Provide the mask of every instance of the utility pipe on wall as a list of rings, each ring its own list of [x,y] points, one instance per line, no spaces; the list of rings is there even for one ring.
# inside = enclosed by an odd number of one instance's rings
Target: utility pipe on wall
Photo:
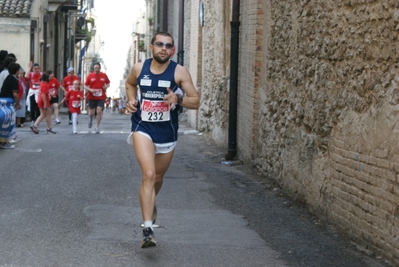
[[[168,4],[168,0],[164,0],[163,2],[163,6],[162,11],[163,9],[162,20],[162,31],[167,32],[168,30],[168,9],[169,5]]]
[[[179,5],[179,21],[178,44],[178,55],[177,53],[178,58],[178,62],[180,65],[184,65],[184,0],[180,0]]]
[[[228,151],[225,156],[225,160],[231,160],[235,157],[236,153],[237,145],[236,135],[237,129],[237,107],[238,85],[238,69],[239,47],[239,29],[240,23],[239,19],[240,9],[240,0],[233,0],[232,15],[232,21],[230,22],[231,28],[231,36],[230,71],[230,84],[229,107],[229,117],[228,140]]]

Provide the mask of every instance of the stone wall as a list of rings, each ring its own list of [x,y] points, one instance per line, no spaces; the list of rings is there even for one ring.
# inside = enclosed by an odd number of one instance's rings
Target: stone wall
[[[231,11],[230,1],[220,1],[204,0],[204,5],[205,23],[201,30],[202,36],[202,62],[201,100],[201,105],[198,114],[198,129],[202,131],[212,131],[213,138],[220,144],[227,144],[227,133],[228,123],[227,119],[228,109],[228,84],[230,48],[230,33],[229,19]]]
[[[255,83],[252,90],[259,93],[259,103],[254,102],[258,129],[254,128],[257,151],[251,156],[255,164],[268,176],[278,181],[282,188],[292,196],[306,202],[313,211],[327,218],[350,235],[393,262],[399,262],[399,202],[398,171],[399,147],[397,134],[399,125],[398,109],[399,97],[399,75],[398,70],[399,48],[398,40],[399,6],[398,1],[356,0],[317,1],[303,0],[288,0],[284,1],[262,0],[263,12],[259,12],[258,20],[263,26],[262,62],[259,88]],[[248,157],[247,144],[239,142],[243,158]],[[247,43],[243,41],[241,51],[245,52]],[[243,29],[243,37],[248,33]],[[253,69],[257,67],[253,61]]]
[[[325,218],[371,250],[393,262],[399,262],[399,143],[396,135],[399,131],[399,45],[398,41],[399,23],[399,2],[392,0],[318,0],[241,0],[241,11],[237,132],[238,158],[256,167],[266,176],[277,181],[284,190],[294,198],[306,203],[313,212]],[[199,44],[202,52],[201,93],[198,128],[203,131],[211,131],[215,142],[227,148],[229,72],[231,1],[216,1],[204,0],[205,12],[205,24]]]

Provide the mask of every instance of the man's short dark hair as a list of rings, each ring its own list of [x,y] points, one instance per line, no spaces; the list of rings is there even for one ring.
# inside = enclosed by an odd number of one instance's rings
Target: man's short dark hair
[[[5,62],[4,60],[3,66],[4,68],[8,68],[8,65],[12,63],[16,62],[16,59],[11,57],[6,57]]]
[[[172,35],[170,33],[166,32],[159,32],[155,33],[151,40],[151,44],[153,44],[155,42],[156,38],[158,35],[170,37],[172,39],[172,43],[174,46],[174,39]]]
[[[14,58],[16,61],[17,59],[14,53],[10,53],[6,56],[9,57]]]
[[[4,61],[8,54],[8,51],[6,50],[1,50],[0,53],[0,61]]]
[[[14,75],[19,71],[21,67],[20,66],[18,63],[13,62],[9,64],[8,67],[9,74]]]

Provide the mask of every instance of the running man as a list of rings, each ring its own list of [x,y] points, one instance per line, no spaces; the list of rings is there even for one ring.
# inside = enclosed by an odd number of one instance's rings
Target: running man
[[[133,144],[135,154],[141,169],[142,180],[139,194],[142,216],[144,222],[143,237],[141,248],[156,246],[156,242],[153,227],[157,216],[156,207],[156,196],[159,192],[163,182],[163,178],[171,162],[176,144],[178,131],[178,114],[179,106],[190,109],[199,109],[199,98],[190,74],[185,68],[170,59],[174,52],[174,39],[169,33],[161,32],[155,34],[151,41],[150,49],[153,57],[144,62],[135,64],[132,69],[126,81],[126,90],[128,99],[127,110],[132,113],[132,132],[128,139],[128,143]],[[140,94],[137,93],[140,88]]]
[[[85,82],[84,87],[88,93],[87,96],[89,107],[89,117],[88,128],[92,127],[93,116],[94,116],[96,112],[96,124],[95,131],[98,135],[100,133],[99,128],[102,117],[104,107],[105,99],[107,98],[106,93],[107,87],[108,89],[110,85],[110,81],[105,73],[101,72],[101,67],[100,63],[95,63],[93,69],[94,67],[94,72],[90,73],[87,77]]]

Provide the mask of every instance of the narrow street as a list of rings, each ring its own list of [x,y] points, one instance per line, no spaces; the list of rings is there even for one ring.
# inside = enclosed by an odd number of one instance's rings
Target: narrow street
[[[182,124],[178,143],[172,164],[166,175],[162,189],[157,199],[158,217],[155,233],[158,244],[157,248],[141,249],[139,245],[142,235],[140,207],[138,197],[141,175],[131,146],[125,142],[130,132],[130,117],[106,112],[100,127],[101,134],[95,134],[93,129],[87,129],[87,115],[79,115],[78,135],[73,135],[65,113],[61,117],[62,124],[52,126],[57,133],[49,136],[44,133],[45,123],[41,122],[39,135],[32,134],[26,122],[24,128],[18,128],[18,141],[14,150],[0,150],[0,165],[2,169],[0,180],[0,267],[53,267],[80,266],[84,267],[165,266],[192,266],[239,267],[246,266],[273,267],[292,266],[315,267],[381,267],[388,266],[342,236],[338,231],[315,218],[301,205],[285,198],[281,191],[268,182],[252,174],[249,166],[222,164],[225,151],[219,148],[204,134],[199,133]]]

